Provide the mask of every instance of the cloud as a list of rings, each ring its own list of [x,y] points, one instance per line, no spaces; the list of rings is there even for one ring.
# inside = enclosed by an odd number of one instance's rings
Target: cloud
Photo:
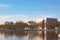
[[[7,21],[11,22],[9,21],[11,21],[15,23],[17,21],[21,21],[26,22],[32,20],[38,22],[42,20],[43,19],[38,17],[36,18],[31,18],[30,16],[26,15],[0,15],[0,24],[3,24]]]
[[[46,20],[46,18],[59,18],[55,15],[51,15],[45,14],[46,15],[42,14],[44,15],[40,14],[42,15],[36,15],[35,17],[27,19],[27,21],[31,20],[37,22],[37,23],[43,20],[43,19]]]
[[[26,15],[0,15],[0,24],[4,24],[4,22],[9,21],[15,22],[18,21],[24,21],[28,19],[28,16]]]
[[[32,17],[28,15],[0,15],[0,24],[4,24],[4,22],[9,21],[11,21],[15,23],[17,21],[21,21],[26,22],[31,20],[34,21],[39,22],[46,18],[52,18],[53,17],[54,18],[56,16],[52,15],[40,15],[39,17],[39,15],[35,17],[30,18]]]
[[[12,6],[8,4],[0,4],[0,8],[7,8]]]

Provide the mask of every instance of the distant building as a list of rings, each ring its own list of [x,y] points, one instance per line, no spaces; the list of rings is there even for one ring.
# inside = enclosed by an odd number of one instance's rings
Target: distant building
[[[47,29],[54,28],[57,26],[57,19],[55,18],[46,18],[46,27]]]

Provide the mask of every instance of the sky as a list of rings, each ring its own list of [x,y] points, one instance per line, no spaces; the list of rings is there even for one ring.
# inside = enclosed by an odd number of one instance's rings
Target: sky
[[[47,17],[54,18],[58,18],[60,21],[60,0],[0,0],[0,24],[5,22],[6,21],[15,21],[13,22],[21,20],[22,21],[32,20],[39,21],[42,19],[46,18]]]

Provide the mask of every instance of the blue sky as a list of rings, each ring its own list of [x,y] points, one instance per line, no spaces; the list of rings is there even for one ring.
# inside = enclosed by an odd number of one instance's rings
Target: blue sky
[[[20,15],[21,18],[21,15],[27,16],[24,18],[28,17],[28,19],[31,18],[39,18],[52,17],[60,19],[60,0],[0,0],[0,15],[5,16],[18,15]],[[23,18],[22,17],[22,19],[23,19]]]

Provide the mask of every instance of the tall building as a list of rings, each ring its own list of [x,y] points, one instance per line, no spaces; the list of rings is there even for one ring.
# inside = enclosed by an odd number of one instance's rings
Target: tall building
[[[50,29],[54,29],[57,25],[57,19],[55,18],[46,18],[46,28],[48,29],[52,28]]]
[[[56,18],[46,18],[46,29],[48,29],[49,31],[46,31],[46,40],[57,40],[57,35],[56,32],[54,31],[53,30],[55,29],[55,27],[57,27],[57,19]],[[51,32],[50,30],[52,30]],[[54,29],[52,30],[52,29]]]

